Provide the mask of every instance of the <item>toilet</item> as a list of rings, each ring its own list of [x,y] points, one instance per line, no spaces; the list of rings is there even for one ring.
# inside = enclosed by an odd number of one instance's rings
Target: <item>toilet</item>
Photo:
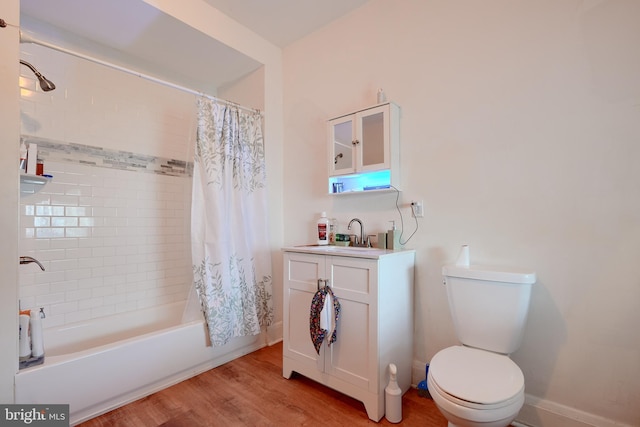
[[[524,377],[521,370],[508,356],[520,346],[528,312],[532,284],[536,281],[536,274],[529,270],[487,267],[472,265],[446,265],[442,270],[455,330],[461,344],[440,350],[430,361],[427,379],[428,389],[438,409],[447,418],[449,427],[506,427],[515,419],[524,403]]]

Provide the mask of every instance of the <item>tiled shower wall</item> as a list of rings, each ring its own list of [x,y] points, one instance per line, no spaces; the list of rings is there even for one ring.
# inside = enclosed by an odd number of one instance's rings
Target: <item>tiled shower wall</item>
[[[195,105],[194,96],[41,47],[29,45],[23,47],[22,55],[58,86],[55,91],[44,93],[36,86],[34,77],[26,67],[22,70],[21,85],[23,139],[38,143],[47,174],[54,176],[41,192],[21,198],[19,255],[32,256],[42,262],[46,270],[41,272],[35,263],[20,266],[19,298],[22,308],[44,307],[47,315],[44,326],[49,327],[177,301],[185,300],[191,283],[190,217],[191,177],[189,166],[195,132]]]
[[[20,298],[22,308],[45,307],[47,327],[183,300],[189,288],[191,268],[189,230],[190,176],[170,176],[60,162],[46,161],[46,172],[55,178],[40,192],[23,199],[21,205],[21,232],[20,253],[38,259],[45,267],[44,273],[35,264],[23,265],[20,270]]]

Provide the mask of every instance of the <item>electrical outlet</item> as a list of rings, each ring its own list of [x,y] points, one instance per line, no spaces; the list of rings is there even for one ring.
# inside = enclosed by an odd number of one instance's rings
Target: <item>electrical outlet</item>
[[[415,218],[420,218],[424,217],[424,203],[421,199],[420,201],[411,201],[412,216],[417,217]]]

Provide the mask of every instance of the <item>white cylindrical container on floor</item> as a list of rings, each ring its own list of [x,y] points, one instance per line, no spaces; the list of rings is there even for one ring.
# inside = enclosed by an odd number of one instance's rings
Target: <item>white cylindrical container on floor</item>
[[[23,360],[28,359],[31,355],[31,349],[29,329],[30,323],[30,316],[27,314],[19,314],[19,358]]]
[[[44,349],[42,327],[42,321],[40,313],[36,310],[31,310],[30,317],[31,339],[31,356],[38,358],[44,356]]]
[[[389,382],[385,390],[385,418],[392,423],[398,423],[402,421],[402,391],[398,386],[396,377],[397,373],[397,366],[393,363],[389,365],[389,375],[390,377]]]

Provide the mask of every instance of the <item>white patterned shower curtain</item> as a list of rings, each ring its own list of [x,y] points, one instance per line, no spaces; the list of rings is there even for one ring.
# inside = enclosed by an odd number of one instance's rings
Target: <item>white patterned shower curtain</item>
[[[194,284],[208,327],[212,346],[222,346],[232,338],[259,334],[262,328],[271,324],[273,318],[271,256],[268,240],[267,200],[264,144],[262,136],[262,117],[259,112],[246,112],[236,106],[220,103],[201,96],[198,100],[198,124],[193,176],[191,227]]]

